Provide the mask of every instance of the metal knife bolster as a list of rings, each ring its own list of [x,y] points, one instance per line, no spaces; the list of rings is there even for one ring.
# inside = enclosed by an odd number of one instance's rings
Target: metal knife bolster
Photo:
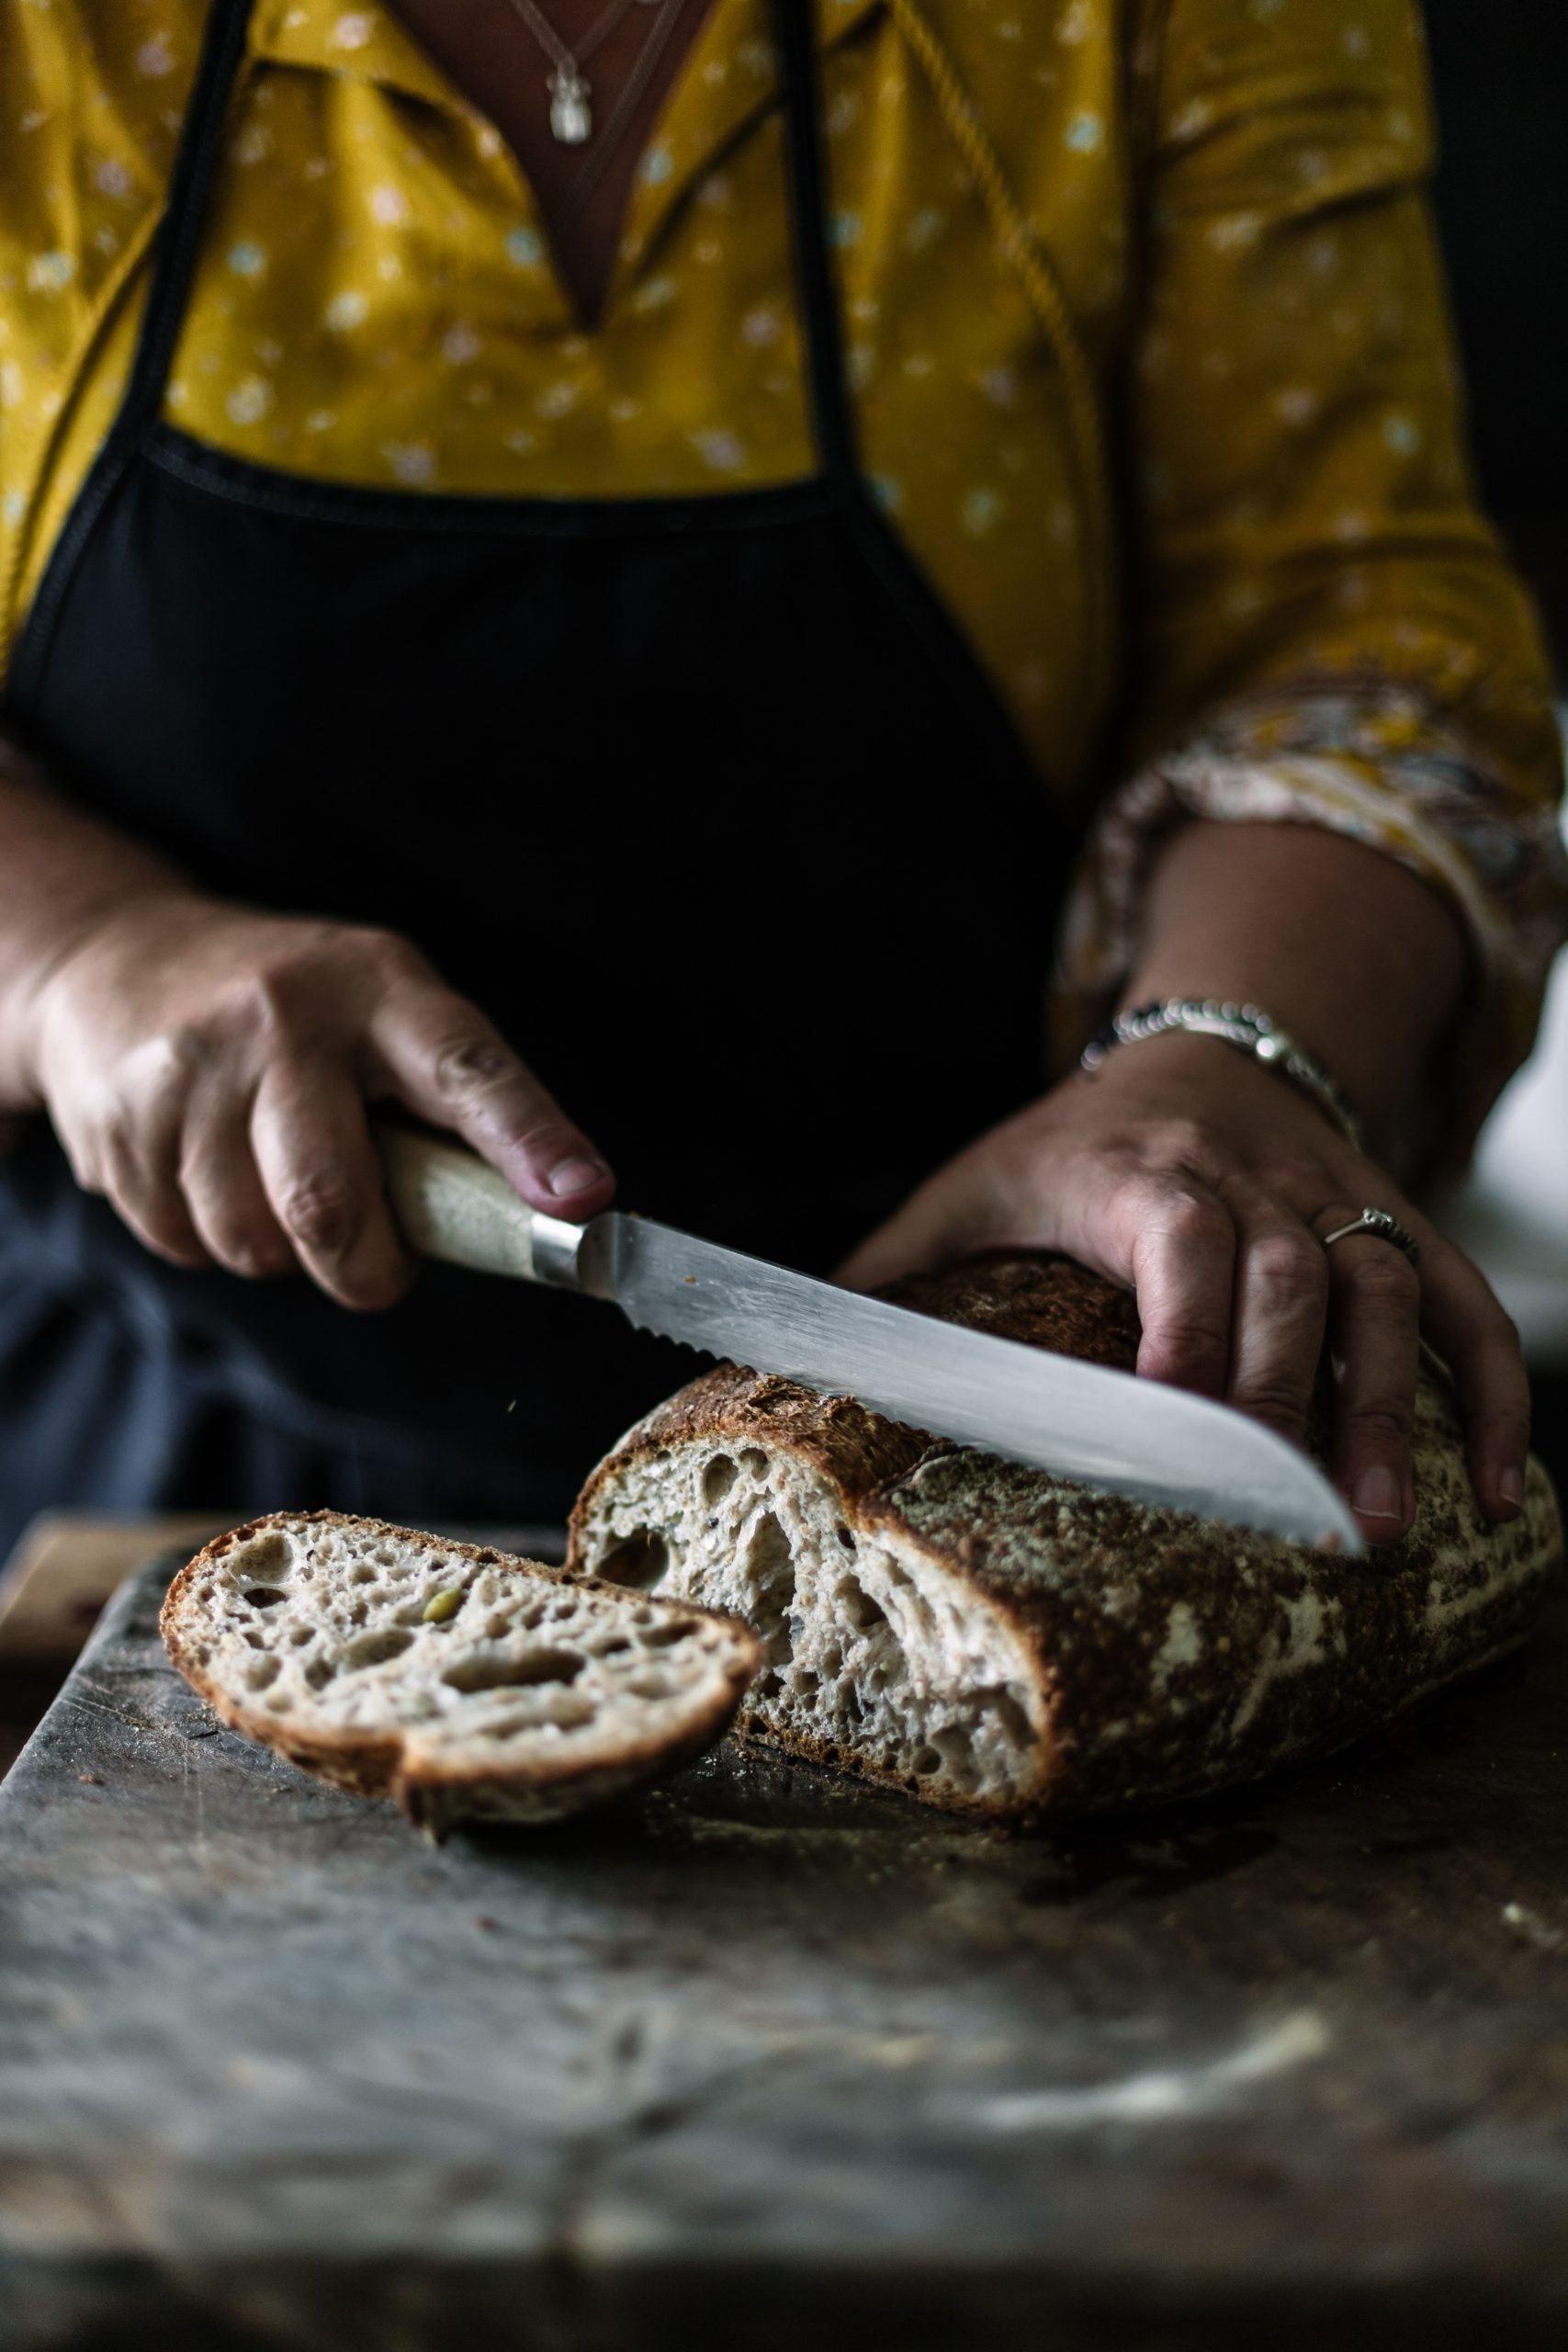
[[[602,1216],[584,1226],[570,1223],[529,1207],[500,1172],[469,1149],[390,1120],[378,1120],[375,1131],[390,1202],[406,1241],[429,1257],[484,1272],[613,1298],[612,1261],[618,1219]]]
[[[534,1280],[545,1285],[581,1292],[611,1300],[615,1297],[613,1269],[617,1216],[608,1214],[581,1227],[536,1211],[533,1216]]]

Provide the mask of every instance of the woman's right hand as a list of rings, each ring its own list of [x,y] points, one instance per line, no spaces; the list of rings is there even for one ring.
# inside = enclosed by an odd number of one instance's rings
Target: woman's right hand
[[[263,915],[174,890],[141,895],[93,922],[22,995],[18,1052],[39,1104],[47,1109],[82,1187],[106,1196],[147,1248],[181,1267],[216,1264],[250,1277],[301,1268],[344,1306],[370,1310],[392,1304],[412,1281],[413,1261],[392,1224],[367,1120],[367,1103],[389,1101],[465,1137],[534,1206],[577,1220],[606,1206],[615,1181],[598,1154],[478,1009],[448,988],[412,945],[389,933],[319,920]]]

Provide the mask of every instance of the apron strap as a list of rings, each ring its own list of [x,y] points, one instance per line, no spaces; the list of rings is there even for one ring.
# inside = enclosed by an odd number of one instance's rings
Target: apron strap
[[[820,96],[811,0],[772,0],[785,107],[785,138],[796,272],[806,335],[812,424],[821,471],[835,485],[858,492],[863,490],[845,368],[839,294],[834,277],[832,249],[825,204],[820,134]]]
[[[948,610],[878,503],[860,462],[855,414],[845,363],[840,299],[825,198],[820,93],[814,0],[771,0],[786,112],[785,133],[795,277],[805,334],[811,418],[821,479],[837,493],[837,509],[874,575],[916,640],[969,713],[976,760],[990,759],[998,774],[1013,775],[1032,805],[1038,800],[1042,782],[998,696]]]
[[[243,61],[254,0],[214,0],[170,182],[137,354],[115,433],[133,435],[158,417],[186,312],[207,221],[209,198],[220,160],[230,100]]]

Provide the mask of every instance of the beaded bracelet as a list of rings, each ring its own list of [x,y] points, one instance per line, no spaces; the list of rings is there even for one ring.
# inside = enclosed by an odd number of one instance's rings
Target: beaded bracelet
[[[1364,1127],[1352,1103],[1322,1063],[1257,1006],[1212,1000],[1169,999],[1120,1012],[1095,1034],[1080,1056],[1080,1068],[1092,1073],[1115,1046],[1175,1031],[1221,1037],[1281,1074],[1310,1094],[1358,1151],[1365,1149]]]

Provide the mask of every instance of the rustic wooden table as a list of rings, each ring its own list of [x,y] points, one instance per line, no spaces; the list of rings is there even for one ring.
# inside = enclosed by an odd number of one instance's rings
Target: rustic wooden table
[[[866,2346],[1184,2352],[1201,2347],[1560,2347],[1568,2338],[1568,1608],[1560,1598],[1532,1654],[1437,1702],[1374,1749],[1208,1806],[1046,1838],[1001,1838],[726,1750],[648,1799],[570,1829],[419,1841],[390,1809],[337,1795],[220,1729],[164,1661],[153,1625],[168,1560],[123,1591],[0,1795],[0,2338],[8,2352],[131,2346],[414,2352],[452,2345],[595,2352]]]

